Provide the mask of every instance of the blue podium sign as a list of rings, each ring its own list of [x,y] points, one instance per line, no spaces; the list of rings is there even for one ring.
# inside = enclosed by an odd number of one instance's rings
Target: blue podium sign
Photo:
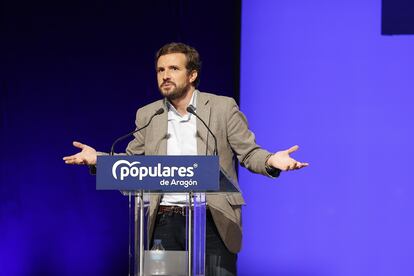
[[[218,156],[143,156],[139,155],[133,156],[121,156],[98,156],[97,163],[97,167],[96,186],[97,190],[135,190],[167,192],[188,192],[193,191],[198,192],[219,191],[219,179],[220,173]]]

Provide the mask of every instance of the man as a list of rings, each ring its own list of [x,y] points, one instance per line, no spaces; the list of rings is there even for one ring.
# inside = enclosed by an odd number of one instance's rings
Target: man
[[[198,155],[213,154],[215,146],[214,141],[205,127],[191,114],[186,110],[189,105],[193,106],[196,112],[208,125],[217,138],[218,153],[221,167],[232,179],[237,179],[235,168],[235,156],[239,160],[240,164],[253,172],[272,177],[278,176],[281,171],[295,170],[305,167],[308,163],[299,162],[290,157],[291,153],[297,150],[298,146],[272,154],[257,145],[253,134],[248,128],[246,119],[232,98],[199,92],[196,88],[199,82],[201,64],[198,52],[190,46],[180,43],[171,43],[162,47],[156,54],[156,70],[159,89],[164,98],[141,108],[137,111],[136,122],[137,128],[142,127],[160,107],[167,111],[153,119],[152,123],[143,131],[135,133],[135,139],[127,145],[126,153],[130,155],[144,154],[149,155]],[[242,231],[241,224],[241,206],[245,204],[240,193],[221,195],[207,195],[208,209],[206,227],[206,250],[207,272],[209,265],[219,266],[221,275],[236,275],[236,266],[237,254],[241,248]],[[182,207],[186,200],[185,195],[152,196],[150,215],[152,217],[150,229],[153,239],[161,239],[166,250],[181,250],[185,249],[184,236],[178,233],[185,232],[185,222]],[[95,165],[98,153],[93,148],[75,141],[74,146],[83,150],[77,154],[63,158],[67,164],[78,164]],[[213,265],[211,260],[217,260]]]

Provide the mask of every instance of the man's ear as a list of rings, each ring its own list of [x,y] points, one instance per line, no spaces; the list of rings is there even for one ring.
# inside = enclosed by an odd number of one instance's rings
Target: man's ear
[[[190,73],[189,77],[190,75],[190,82],[192,83],[196,80],[198,76],[198,72],[195,70],[194,70]]]

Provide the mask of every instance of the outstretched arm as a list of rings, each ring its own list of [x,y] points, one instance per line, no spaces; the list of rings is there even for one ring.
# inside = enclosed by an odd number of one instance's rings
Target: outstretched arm
[[[81,142],[73,141],[73,146],[82,150],[78,153],[73,155],[63,157],[63,161],[64,160],[66,164],[89,165],[96,165],[97,155],[97,153],[95,149],[85,144],[79,143]]]
[[[284,171],[298,169],[308,166],[308,163],[299,162],[289,156],[290,154],[297,150],[299,146],[294,146],[286,150],[280,151],[273,154],[263,149],[256,144],[254,135],[248,128],[246,117],[244,115],[239,109],[235,101],[231,99],[230,104],[228,108],[229,112],[228,127],[228,140],[230,143],[232,148],[236,153],[241,165],[254,172],[273,177],[277,177],[281,171]]]

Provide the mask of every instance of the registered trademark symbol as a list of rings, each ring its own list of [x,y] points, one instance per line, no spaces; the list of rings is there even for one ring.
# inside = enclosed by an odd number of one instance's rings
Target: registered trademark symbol
[[[198,166],[197,162],[196,164],[195,162],[193,165],[194,168],[197,168]]]

